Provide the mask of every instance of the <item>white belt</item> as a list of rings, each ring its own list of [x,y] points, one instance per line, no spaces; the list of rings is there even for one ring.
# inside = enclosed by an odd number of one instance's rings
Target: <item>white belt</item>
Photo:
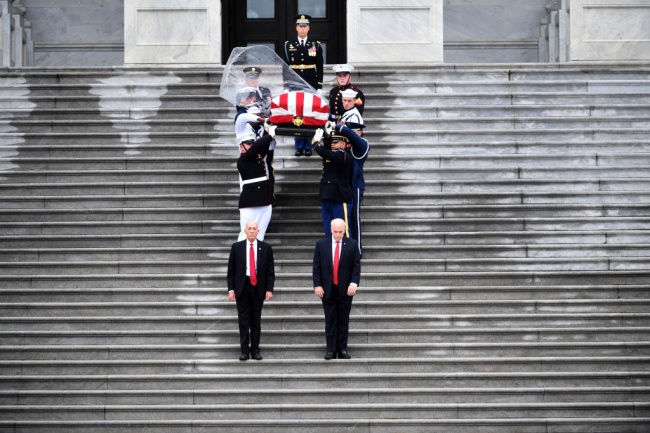
[[[241,181],[241,185],[244,185],[259,182],[268,180],[268,177],[264,176],[265,177],[260,177],[251,179],[243,180]]]

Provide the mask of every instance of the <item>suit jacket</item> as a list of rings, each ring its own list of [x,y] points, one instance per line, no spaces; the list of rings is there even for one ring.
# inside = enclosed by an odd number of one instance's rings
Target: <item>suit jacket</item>
[[[317,241],[315,248],[313,262],[313,281],[314,287],[322,286],[324,290],[324,295],[323,299],[329,299],[332,291],[333,281],[332,238],[328,237]],[[348,287],[352,283],[359,285],[361,265],[360,264],[360,254],[355,240],[344,237],[340,251],[339,268],[339,283],[338,287],[340,297],[346,296]]]
[[[246,238],[245,240],[233,243],[231,249],[228,262],[227,279],[228,291],[233,290],[235,291],[236,296],[240,296],[243,290],[246,276],[246,256],[248,253],[249,243]],[[257,242],[257,259],[256,270],[258,282],[257,286],[260,298],[264,301],[265,291],[273,292],[275,276],[273,251],[271,245],[259,240]]]

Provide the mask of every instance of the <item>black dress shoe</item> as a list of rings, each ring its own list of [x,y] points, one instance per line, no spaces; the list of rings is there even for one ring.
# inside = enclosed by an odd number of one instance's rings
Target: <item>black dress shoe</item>
[[[305,156],[312,156],[312,150],[305,150]]]
[[[303,154],[303,150],[296,150],[295,152],[295,156],[302,156]]]
[[[249,354],[246,354],[242,353],[239,358],[240,361],[245,361],[249,359]]]
[[[334,358],[334,353],[332,352],[327,352],[325,356],[324,355],[324,359],[329,361],[330,360]]]
[[[252,359],[257,360],[259,361],[263,359],[260,353],[255,353],[252,355]]]
[[[338,353],[338,359],[351,359],[351,357],[347,351],[342,351]]]

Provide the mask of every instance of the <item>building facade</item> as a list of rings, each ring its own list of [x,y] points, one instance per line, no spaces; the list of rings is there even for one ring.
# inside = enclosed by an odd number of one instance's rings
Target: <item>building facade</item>
[[[650,61],[650,38],[647,34],[647,24],[650,20],[650,0],[221,0],[0,0],[2,66],[79,67],[138,65],[222,65],[234,46],[261,44],[278,49],[284,41],[295,34],[293,18],[299,11],[313,16],[311,34],[324,44],[327,63],[353,62],[357,64],[390,63],[513,63],[582,61]]]

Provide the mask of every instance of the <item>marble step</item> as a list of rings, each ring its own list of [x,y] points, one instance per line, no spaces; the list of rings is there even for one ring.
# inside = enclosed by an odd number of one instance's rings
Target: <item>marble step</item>
[[[156,419],[146,420],[95,420],[79,421],[65,420],[43,421],[0,421],[0,427],[15,428],[20,431],[56,433],[80,433],[113,431],[117,428],[123,433],[143,433],[154,431],[161,433],[195,433],[199,432],[228,433],[241,429],[255,433],[285,433],[289,431],[309,431],[315,433],[332,433],[344,430],[353,433],[393,433],[402,432],[415,428],[446,433],[462,433],[478,429],[486,433],[495,433],[531,431],[543,431],[549,433],[599,431],[625,431],[631,433],[645,433],[650,422],[649,417],[595,418],[552,417],[548,418],[498,418],[490,417],[471,419],[443,419],[421,418],[416,420],[410,419],[394,419],[370,418],[330,420],[299,419],[241,420],[200,420],[168,421]]]
[[[433,205],[407,208],[396,206],[362,206],[362,219],[397,218],[424,219],[503,218],[579,218],[650,217],[650,204],[606,205],[594,204],[577,205],[565,204],[549,205],[508,205],[482,206],[462,205],[445,207]],[[114,222],[147,221],[235,220],[239,218],[238,211],[230,207],[203,207],[173,208],[111,208],[89,209],[0,209],[0,222],[41,222],[110,221]],[[312,218],[320,212],[319,206],[310,206],[292,207],[274,206],[273,214],[274,223],[280,219],[290,218],[302,221]]]
[[[358,388],[290,389],[257,389],[243,388],[239,390],[226,389],[178,390],[171,389],[161,390],[144,389],[140,390],[32,390],[0,391],[0,400],[9,405],[15,405],[19,402],[26,405],[65,405],[74,404],[87,405],[102,404],[156,405],[175,404],[249,404],[250,394],[255,393],[257,403],[265,404],[319,403],[323,401],[337,401],[341,403],[378,403],[396,401],[408,401],[414,404],[431,403],[461,403],[465,402],[484,403],[605,402],[625,402],[640,401],[647,402],[650,388],[641,386],[626,386],[582,387],[570,387],[522,388],[505,387],[501,388]]]
[[[371,158],[369,164],[378,157],[416,155],[434,157],[434,155],[466,155],[470,154],[483,155],[563,155],[569,153],[573,154],[610,153],[615,149],[618,154],[635,153],[644,153],[650,151],[650,142],[646,140],[630,140],[625,142],[613,141],[542,141],[527,143],[503,142],[434,142],[423,140],[411,141],[407,146],[399,143],[376,141],[371,142]],[[139,157],[203,157],[211,155],[221,155],[236,158],[238,149],[234,146],[235,140],[224,136],[219,142],[208,145],[195,143],[190,138],[186,139],[180,138],[176,144],[159,144],[154,141],[131,146],[119,143],[115,140],[107,139],[105,144],[69,144],[58,138],[47,144],[27,144],[16,137],[14,144],[9,141],[0,148],[0,155],[5,157],[36,158],[120,158],[135,151]],[[285,170],[299,171],[306,160],[293,158],[293,145],[280,140],[275,152],[275,158],[282,158],[300,163],[283,166]],[[95,141],[96,136],[89,139]]]
[[[551,300],[574,299],[586,300],[591,299],[650,299],[650,284],[624,285],[587,284],[566,286],[560,285],[551,286],[539,285],[506,286],[502,285],[490,286],[462,286],[452,287],[429,285],[421,286],[401,287],[397,290],[391,286],[362,287],[364,300],[390,302],[394,301],[475,300],[489,299],[494,300]],[[23,288],[6,288],[0,290],[0,295],[4,302],[25,303],[48,302],[173,302],[181,300],[190,301],[224,301],[227,295],[220,284],[219,287],[189,288],[182,287],[160,288],[46,288],[39,289]],[[275,286],[274,291],[274,301],[314,301],[314,295],[310,286]]]
[[[603,299],[517,300],[484,301],[478,300],[452,300],[367,301],[360,297],[352,305],[351,316],[396,316],[412,314],[416,316],[478,314],[564,314],[572,312],[579,314],[601,313],[605,314],[644,313],[648,311],[649,299]],[[179,317],[227,315],[236,320],[236,304],[227,300],[214,301],[135,302],[68,302],[0,303],[0,316],[5,318],[16,317],[46,317],[141,316],[160,316]],[[322,316],[322,306],[315,297],[310,301],[278,301],[265,303],[264,316],[294,316],[298,319],[307,316]],[[222,289],[222,293],[226,294],[226,289]]]
[[[501,192],[483,193],[479,192],[437,193],[398,193],[388,196],[380,193],[368,192],[364,193],[364,205],[375,206],[402,206],[406,208],[423,206],[476,205],[483,204],[487,206],[532,204],[539,206],[545,204],[601,204],[610,206],[619,204],[628,205],[644,204],[650,202],[650,192],[643,191],[543,192]],[[177,195],[170,194],[166,195],[65,195],[57,196],[22,196],[2,197],[6,207],[12,209],[89,209],[122,207],[127,208],[178,207],[237,207],[238,196],[234,194],[187,194]],[[283,193],[276,195],[276,204],[280,206],[316,206],[320,204],[316,194],[303,194]]]
[[[543,256],[543,246],[550,244],[564,244],[583,245],[608,244],[620,246],[622,252],[628,246],[647,243],[648,237],[647,230],[611,230],[597,233],[592,230],[559,232],[553,230],[537,232],[528,231],[522,232],[511,231],[493,232],[437,232],[401,233],[394,246],[400,251],[405,251],[410,248],[419,249],[424,244],[440,247],[446,245],[458,248],[477,245],[486,248],[505,245],[540,245],[541,249],[533,249]],[[235,241],[238,230],[229,232],[170,234],[139,234],[85,235],[77,233],[73,236],[69,235],[16,235],[0,236],[0,246],[5,249],[98,248],[179,248],[202,248],[227,247]],[[320,232],[322,226],[318,223],[311,232],[299,233],[280,233],[269,232],[265,240],[274,246],[312,247],[324,234]],[[385,248],[386,234],[381,232],[364,232],[364,248]]]
[[[368,138],[381,131],[399,131],[413,129],[436,132],[447,131],[470,131],[479,129],[487,134],[495,130],[515,130],[521,133],[526,132],[533,133],[539,130],[557,130],[626,129],[632,134],[637,130],[646,131],[650,125],[647,116],[631,117],[608,116],[570,117],[495,117],[477,117],[473,116],[463,117],[401,118],[397,117],[375,118],[364,115],[364,122],[368,128]],[[143,119],[114,118],[46,120],[40,118],[35,120],[18,118],[0,119],[0,128],[6,130],[9,125],[22,134],[68,133],[89,134],[94,132],[109,133],[114,131],[135,132],[170,133],[228,131],[234,131],[232,118],[160,118],[156,117]]]
[[[261,389],[323,389],[323,384],[333,380],[342,388],[404,388],[421,387],[425,388],[512,387],[518,388],[571,386],[592,387],[648,386],[650,374],[642,364],[648,361],[648,357],[550,357],[547,365],[541,366],[542,357],[495,358],[466,357],[384,358],[354,358],[348,361],[335,360],[323,366],[322,350],[320,356],[307,359],[268,359],[258,362],[239,363],[236,359],[189,360],[122,360],[0,361],[2,390],[41,390],[45,380],[50,390],[109,389],[117,390],[158,389],[241,389],[244,380],[247,387]]]
[[[509,192],[516,190],[531,192],[545,191],[583,192],[596,191],[630,191],[641,192],[650,190],[650,178],[644,178],[577,180],[530,180],[526,179],[512,180],[448,180],[444,181],[430,180],[396,180],[374,181],[367,187],[374,192],[386,194],[409,193],[490,192]],[[100,195],[148,195],[185,194],[239,194],[240,186],[236,178],[229,181],[165,182],[158,181],[146,182],[96,182],[92,184],[66,183],[28,183],[0,184],[0,196],[10,197],[15,196]],[[275,185],[275,193],[304,194],[318,192],[320,180],[312,175],[309,180],[296,181],[287,179],[277,179]]]
[[[119,331],[109,330],[23,331],[0,331],[2,359],[12,359],[16,351],[21,350],[22,359],[26,359],[28,351],[34,352],[30,356],[40,353],[39,360],[48,355],[44,345],[55,351],[59,349],[70,356],[81,356],[96,349],[99,354],[108,347],[124,350],[120,356],[129,356],[126,345],[142,347],[134,353],[160,349],[154,345],[185,345],[189,349],[196,351],[198,346],[207,353],[212,345],[230,345],[239,343],[239,334],[235,328],[220,330],[198,330],[190,329],[168,330],[131,330]],[[349,343],[357,348],[373,344],[423,344],[514,343],[543,344],[560,343],[618,343],[647,341],[650,327],[604,327],[526,328],[509,329],[472,328],[457,329],[351,329]],[[264,329],[264,347],[275,347],[276,352],[283,345],[323,344],[324,331],[315,329],[291,330],[268,330]],[[178,349],[170,349],[174,356],[178,356]],[[157,356],[169,356],[164,351]],[[79,351],[74,355],[73,350]]]
[[[543,168],[523,167],[460,167],[456,168],[434,167],[411,168],[406,170],[398,165],[392,167],[384,166],[373,167],[370,162],[363,170],[369,194],[375,184],[380,185],[385,181],[389,182],[418,181],[426,182],[495,181],[538,181],[547,180],[552,182],[563,181],[596,181],[626,179],[647,180],[650,166],[600,166]],[[94,182],[232,182],[236,177],[236,171],[230,165],[222,168],[184,169],[173,168],[134,170],[129,168],[115,169],[101,169],[67,170],[42,168],[30,170],[14,170],[11,166],[12,171],[3,171],[0,184],[7,185],[18,183],[72,183],[76,184]],[[320,173],[319,167],[310,161],[304,166],[290,166],[290,159],[282,159],[275,168],[276,181],[279,186],[293,182],[318,181]],[[412,161],[404,160],[400,165],[407,167]],[[223,162],[216,161],[215,165],[227,165]],[[8,161],[7,165],[16,165]],[[306,164],[301,161],[300,165]]]
[[[363,254],[364,260],[418,259],[425,256],[431,259],[484,259],[495,258],[530,259],[539,258],[548,259],[552,258],[601,257],[650,257],[650,248],[647,244],[603,245],[574,245],[552,244],[550,245],[449,245],[397,246],[388,250],[383,246],[365,246]],[[179,247],[101,248],[6,248],[0,251],[0,262],[63,262],[134,261],[172,261],[227,260],[231,248],[225,245],[210,247]],[[274,250],[276,260],[299,260],[313,255],[313,246],[291,247],[276,246]]]
[[[519,105],[482,105],[479,110],[476,106],[441,105],[434,107],[413,101],[414,103],[403,106],[392,104],[373,104],[365,107],[364,118],[407,118],[420,117],[421,112],[426,111],[431,118],[492,117],[525,118],[532,117],[572,117],[581,118],[610,116],[619,117],[640,117],[650,114],[650,104],[632,104],[628,102],[619,104],[605,104],[545,105],[541,104]],[[152,119],[191,119],[234,118],[236,110],[223,101],[211,107],[126,106],[121,108],[119,104],[112,108],[108,107],[92,106],[76,108],[62,108],[58,107],[44,108],[39,107],[33,108],[1,108],[3,104],[7,105],[13,99],[0,96],[0,119],[45,120],[43,121],[117,119],[145,120]],[[36,98],[40,103],[44,98]],[[17,105],[19,100],[13,100]]]
[[[635,285],[647,283],[650,273],[643,269],[634,269],[617,271],[585,270],[578,269],[569,271],[537,271],[475,272],[397,272],[383,273],[364,272],[363,282],[364,288],[390,285],[409,286],[430,285],[433,281],[437,284],[449,286],[488,285],[523,285],[535,280],[538,284],[547,285],[599,284],[631,284]],[[119,273],[83,274],[70,273],[65,275],[55,274],[0,274],[0,288],[42,288],[46,287],[65,288],[151,287],[152,286],[165,288],[182,286],[189,287],[225,287],[225,273],[155,273],[123,274]],[[300,272],[296,273],[276,273],[276,286],[311,286],[311,272]]]
[[[602,217],[544,218],[442,218],[435,219],[419,218],[396,218],[389,214],[375,219],[363,218],[364,233],[392,232],[397,234],[408,230],[409,225],[416,224],[425,232],[440,232],[453,233],[462,232],[479,233],[505,231],[516,235],[522,232],[572,232],[591,231],[598,233],[607,231],[644,230],[650,226],[650,217]],[[208,234],[221,231],[236,233],[240,232],[240,223],[238,219],[217,220],[202,220],[170,221],[94,221],[90,220],[67,222],[0,222],[0,232],[2,236],[17,235],[51,235],[74,234],[82,235],[139,234]],[[298,219],[280,218],[271,221],[268,232],[277,235],[285,233],[304,233],[310,235],[322,228],[322,222],[318,215],[312,215],[307,219]]]
[[[644,328],[650,327],[650,315],[645,313],[538,313],[532,314],[469,314],[369,315],[351,315],[354,330],[385,330],[389,325],[391,330],[440,330],[478,328],[494,330],[498,329],[555,328],[564,329],[568,327],[611,328],[635,327]],[[115,331],[167,331],[174,332],[180,330],[212,331],[217,324],[219,329],[230,330],[237,330],[237,320],[234,312],[230,315],[196,315],[160,316],[150,315],[145,318],[134,316],[115,315],[111,316],[29,316],[15,316],[0,317],[4,332],[49,331],[104,331],[108,329]],[[307,330],[323,331],[322,309],[318,315],[295,317],[297,316],[264,315],[264,332],[280,331],[301,332]],[[220,290],[224,295],[227,289],[223,285]]]
[[[376,341],[369,344],[350,342],[348,348],[355,358],[365,359],[382,357],[399,358],[451,357],[455,356],[466,357],[557,357],[580,356],[593,357],[606,356],[611,357],[650,356],[650,341],[581,342],[519,343],[512,343],[504,341],[488,342],[419,343],[415,342],[389,343]],[[0,359],[11,361],[19,352],[21,361],[43,360],[72,360],[115,360],[124,362],[155,359],[160,360],[206,360],[223,359],[236,360],[241,352],[239,341],[227,344],[144,344],[122,345],[117,344],[47,345],[0,345]],[[322,334],[319,341],[311,343],[287,341],[279,344],[265,342],[261,344],[266,359],[318,359],[323,356],[325,343]],[[0,363],[0,371],[4,370]]]
[[[31,422],[36,419],[53,422],[63,419],[67,421],[89,421],[97,419],[108,421],[186,421],[246,421],[251,422],[277,420],[297,421],[302,420],[330,420],[332,412],[336,412],[338,420],[381,419],[401,420],[406,421],[423,417],[436,419],[463,420],[474,420],[478,418],[528,418],[537,419],[554,417],[561,418],[643,418],[650,414],[650,403],[642,402],[574,402],[520,403],[440,403],[436,404],[394,403],[345,403],[322,402],[318,403],[295,403],[290,405],[271,403],[264,405],[248,404],[211,404],[117,405],[47,405],[43,406],[27,405],[0,406],[0,418]]]
[[[406,167],[414,171],[445,169],[465,169],[474,170],[483,168],[498,169],[554,169],[565,170],[570,168],[581,169],[604,167],[611,169],[624,167],[641,168],[650,165],[650,152],[632,153],[565,154],[559,155],[540,154],[526,155],[522,154],[482,155],[440,155],[427,157],[410,155],[374,157],[368,164],[368,168],[393,170],[398,169],[404,172]],[[86,157],[74,158],[26,158],[18,157],[1,160],[6,169],[18,169],[22,171],[121,170],[186,170],[193,169],[200,170],[232,168],[235,174],[235,158],[223,155],[213,155],[194,157],[144,157],[137,155],[124,155],[120,157],[98,159]],[[317,157],[293,157],[285,156],[281,158],[274,158],[274,169],[281,174],[282,168],[295,168],[298,163],[302,169],[312,168],[316,179],[322,164],[322,159]]]
[[[605,257],[510,258],[410,259],[393,258],[388,261],[384,259],[364,259],[364,272],[380,274],[395,274],[408,273],[419,274],[433,272],[448,273],[469,272],[559,272],[584,271],[607,271],[622,272],[630,270],[650,271],[650,256],[632,257]],[[170,273],[189,274],[208,274],[225,273],[227,268],[227,259],[215,260],[144,260],[138,261],[122,260],[76,261],[0,262],[0,273],[7,275],[99,275],[166,274]],[[275,265],[276,272],[283,274],[299,274],[311,269],[311,259],[301,260],[276,260]]]

